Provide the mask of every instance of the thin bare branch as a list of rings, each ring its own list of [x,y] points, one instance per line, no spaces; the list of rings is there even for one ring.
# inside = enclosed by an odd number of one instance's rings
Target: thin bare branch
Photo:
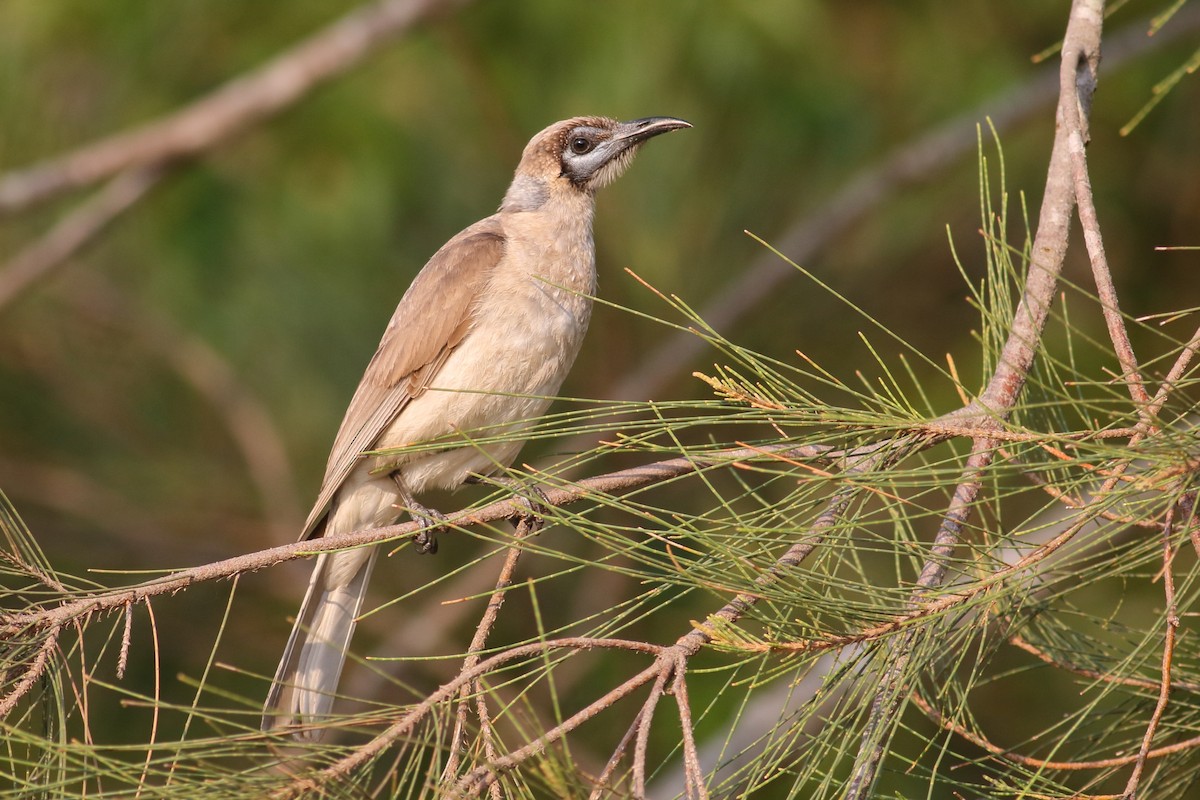
[[[653,720],[653,716],[659,702],[664,695],[667,681],[673,669],[683,669],[683,664],[676,664],[670,667],[660,662],[660,668],[646,700],[638,716],[639,722],[634,747],[632,769],[633,797],[637,800],[646,800],[646,765],[650,732]]]
[[[1172,687],[1172,665],[1178,628],[1180,623],[1176,601],[1173,568],[1175,549],[1172,542],[1177,506],[1173,505],[1169,510],[1162,530],[1163,548],[1163,564],[1162,575],[1165,599],[1164,616],[1165,631],[1161,665],[1161,679],[1157,701],[1143,736],[1134,766],[1124,791],[1124,797],[1128,800],[1135,798],[1147,760],[1151,751],[1154,737],[1167,707]]]
[[[514,544],[509,549],[497,578],[494,590],[477,627],[462,666],[463,671],[470,670],[478,664],[488,637],[497,620],[522,551],[520,543],[530,529],[524,518],[516,531]],[[460,692],[459,703],[449,756],[442,774],[442,783],[448,783],[456,779],[458,775],[462,749],[465,744],[467,719],[469,708],[467,701],[472,691],[476,694],[477,712],[480,720],[481,734],[487,747],[492,747],[492,737],[485,696],[481,682],[477,681],[464,686]],[[489,753],[489,758],[494,758],[494,754]]]
[[[589,796],[588,800],[600,800],[609,790],[608,782],[623,758],[641,725],[642,715],[645,709],[644,704],[635,716],[627,730],[610,757],[601,773],[595,780],[593,789]]]
[[[694,734],[694,728],[684,669],[679,668],[674,671],[672,692],[675,698],[679,712],[681,726],[686,797],[701,800],[708,800],[708,794],[704,779],[704,772],[699,759],[699,754]]]
[[[643,642],[629,640],[574,637],[544,641],[516,647],[482,661],[471,669],[462,671],[452,680],[441,686],[368,743],[314,775],[299,779],[270,796],[278,800],[301,796],[331,781],[344,777],[369,761],[397,740],[408,734],[438,705],[452,698],[466,685],[506,663],[560,649],[588,650],[601,648],[626,650],[651,654],[657,657],[663,652],[663,648]],[[460,794],[476,793],[486,787],[497,775],[544,748],[593,716],[654,678],[659,670],[658,661],[525,747],[493,763],[480,768],[461,779],[457,788]]]
[[[1057,669],[1061,669],[1095,681],[1122,685],[1145,689],[1156,690],[1160,689],[1160,682],[1146,679],[1127,677],[1082,667],[1053,656],[1020,635],[1009,636],[1009,643]],[[1172,689],[1193,692],[1200,692],[1200,684],[1182,681],[1172,681]]]
[[[29,661],[19,665],[24,674],[11,691],[4,697],[0,699],[0,718],[6,717],[23,697],[37,684],[47,667],[52,653],[56,652],[58,648],[59,638],[62,628],[57,626],[45,632],[43,640],[36,655]],[[18,664],[12,664],[9,669],[16,668]]]
[[[1147,410],[1149,419],[1156,417],[1190,364],[1200,347],[1200,329],[1199,327],[1182,350],[1163,381]]]
[[[415,535],[425,526],[421,523],[410,522],[286,544],[179,571],[134,586],[91,594],[45,609],[0,614],[0,638],[15,635],[32,626],[51,627],[87,614],[108,612],[132,602],[140,602],[147,597],[177,592],[199,582],[217,580],[255,571],[291,560]],[[711,452],[703,456],[674,458],[580,480],[566,487],[548,488],[544,492],[547,505],[559,506],[614,492],[626,491],[647,486],[703,469],[761,457],[761,453],[744,448]],[[500,500],[481,508],[464,510],[447,516],[448,527],[462,527],[527,514],[527,505],[520,498]],[[822,457],[828,448],[804,446],[780,449],[799,457]]]
[[[1064,46],[1064,64],[1067,54],[1077,58],[1077,80],[1069,85],[1064,84],[1064,102],[1059,105],[1066,132],[1078,213],[1103,313],[1121,370],[1121,377],[1127,384],[1131,395],[1143,418],[1150,402],[1119,306],[1117,294],[1106,256],[1087,165],[1086,146],[1089,138],[1088,117],[1100,59],[1100,51],[1098,46],[1079,50],[1069,54]],[[1101,3],[1094,8],[1084,5],[1077,10],[1080,15],[1103,14]],[[1102,15],[1088,21],[1098,32],[1102,25]]]
[[[914,705],[932,721],[944,729],[957,735],[991,754],[1032,768],[1071,771],[1082,771],[1108,769],[1134,764],[1138,758],[1137,754],[1090,761],[1055,761],[1039,759],[1023,755],[995,744],[985,737],[969,730],[947,718],[929,702],[915,692],[910,698]],[[1177,743],[1152,750],[1147,754],[1147,758],[1154,759],[1200,748],[1200,735]]]
[[[126,668],[127,668],[129,652],[132,642],[133,606],[132,603],[125,605],[124,618],[124,626],[118,658],[116,673],[118,680],[124,679]]]

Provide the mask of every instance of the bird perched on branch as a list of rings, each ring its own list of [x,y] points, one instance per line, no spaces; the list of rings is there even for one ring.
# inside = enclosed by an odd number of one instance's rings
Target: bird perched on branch
[[[352,399],[334,442],[319,495],[303,529],[302,540],[391,524],[406,510],[431,522],[441,516],[419,505],[414,496],[428,489],[454,489],[475,475],[488,475],[512,463],[523,443],[517,435],[484,446],[462,439],[442,450],[419,449],[396,457],[364,456],[363,452],[404,447],[488,426],[488,434],[519,432],[544,411],[574,362],[589,322],[596,279],[592,225],[595,193],[625,171],[642,143],[656,135],[691,126],[680,118],[654,117],[625,122],[599,117],[581,117],[555,123],[531,138],[498,212],[463,230],[436,252],[405,292]],[[378,546],[319,555],[264,708],[263,730],[293,729],[298,738],[318,739],[321,731],[315,724],[330,710]],[[432,534],[417,543],[424,552],[437,549]]]

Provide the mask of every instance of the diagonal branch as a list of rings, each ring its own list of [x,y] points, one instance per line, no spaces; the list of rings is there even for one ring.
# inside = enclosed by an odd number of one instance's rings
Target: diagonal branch
[[[166,165],[152,165],[129,171],[118,175],[86,202],[58,222],[42,238],[26,247],[11,258],[0,272],[0,308],[8,304],[35,283],[48,277],[72,256],[90,243],[108,227],[110,223],[141,200],[167,173]]]
[[[72,599],[56,598],[56,605],[0,614],[0,641],[52,637],[68,623],[93,614],[108,613],[155,596],[181,591],[196,583],[225,579],[299,558],[413,536],[423,529],[422,523],[410,523],[363,530],[270,548],[179,571],[133,586],[85,594]],[[549,488],[543,492],[545,504],[559,506],[614,492],[629,491],[716,466],[730,466],[762,456],[763,449],[738,448],[712,452],[702,457],[679,457],[580,480],[566,487]],[[461,527],[528,514],[528,507],[524,499],[514,498],[494,502],[482,508],[466,510],[446,516],[447,525]],[[27,674],[14,691],[0,700],[0,709],[10,709],[45,671],[47,663],[44,658],[26,666]],[[822,445],[778,448],[794,457],[820,458],[830,451]]]
[[[306,796],[324,785],[347,775],[367,763],[394,742],[411,733],[436,706],[452,698],[465,686],[499,667],[512,661],[561,649],[586,650],[605,648],[661,655],[663,648],[634,640],[597,639],[586,636],[543,641],[510,649],[484,660],[472,668],[461,671],[454,679],[441,686],[368,743],[315,774],[298,779],[270,795],[275,800]],[[495,773],[510,768],[534,752],[538,752],[655,677],[659,668],[657,662],[610,691],[606,695],[523,748],[465,776],[458,784],[459,793],[481,789]]]
[[[938,726],[959,736],[989,753],[1032,768],[1071,771],[1099,770],[1135,764],[1139,757],[1138,753],[1105,759],[1086,761],[1057,761],[1034,758],[997,745],[981,734],[972,731],[946,716],[931,703],[919,694],[915,693],[909,698],[917,708]],[[1155,749],[1147,753],[1147,758],[1155,759],[1200,748],[1200,735],[1182,741]]]
[[[322,84],[343,73],[393,39],[436,14],[461,6],[469,0],[378,0],[355,9],[249,73],[233,79],[193,103],[169,115],[32,166],[0,176],[0,218],[126,171],[198,155],[289,107]]]
[[[0,219],[60,194],[112,177],[112,181],[82,206],[68,214],[45,235],[19,253],[0,272],[0,308],[9,303],[37,281],[46,278],[140,200],[169,173],[172,165],[211,149],[228,138],[286,109],[324,82],[348,70],[379,47],[434,14],[469,0],[381,0],[353,11],[251,73],[228,82],[205,97],[171,115],[99,141],[36,165],[0,176]]]

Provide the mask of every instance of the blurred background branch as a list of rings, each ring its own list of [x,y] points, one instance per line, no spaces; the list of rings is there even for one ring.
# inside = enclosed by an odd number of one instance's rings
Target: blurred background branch
[[[549,513],[547,532],[520,541],[524,554],[488,637],[498,653],[529,646],[529,659],[469,680],[471,696],[437,706],[405,737],[369,755],[335,791],[431,797],[456,721],[471,790],[518,796],[584,796],[604,786],[656,796],[841,797],[857,753],[880,756],[860,785],[896,795],[1100,796],[1124,790],[1183,798],[1194,788],[1192,689],[1199,680],[1186,612],[1164,669],[1166,606],[1196,602],[1193,499],[1196,342],[1194,255],[1154,245],[1193,242],[1200,203],[1196,87],[1186,80],[1200,9],[1186,2],[1161,26],[1162,3],[1134,0],[1109,10],[1102,92],[1091,109],[1088,173],[1108,258],[1100,292],[1082,246],[1067,249],[1059,283],[1041,294],[1044,338],[1010,330],[1034,241],[1028,206],[1040,203],[1057,77],[1030,62],[1062,36],[1066,2],[861,4],[767,0],[753,4],[326,2],[303,0],[269,13],[221,0],[158,8],[70,1],[0,7],[0,251],[10,254],[0,275],[0,485],[19,502],[20,519],[4,503],[4,611],[96,590],[97,575],[219,561],[291,540],[346,400],[397,298],[432,249],[497,202],[523,140],[551,120],[578,113],[688,117],[697,134],[603,198],[596,224],[603,300],[567,396],[653,402],[562,401],[523,454],[529,476],[603,475],[672,458],[682,468],[618,498],[601,492]],[[76,627],[4,651],[7,666],[42,663],[48,670],[12,712],[7,761],[66,796],[111,791],[267,794],[283,782],[252,720],[304,578],[286,566],[157,598],[153,628],[132,595],[112,600],[113,617],[83,613]],[[361,654],[331,745],[299,754],[316,768],[336,763],[455,679],[512,537],[488,524],[450,539],[438,559],[398,558],[384,568],[361,628]],[[545,644],[565,637],[672,643],[683,633],[706,643],[683,660],[664,660],[642,688],[572,735],[565,723],[647,664],[619,651],[560,653]],[[826,461],[762,456],[776,446],[851,452],[924,432],[931,437],[895,468],[848,476]],[[1014,364],[1029,378],[1010,419],[950,417]],[[952,540],[933,535],[965,470],[971,438],[987,445],[976,498]],[[1147,756],[1082,775],[1022,769],[1009,750],[1040,763],[1101,763],[1115,751]],[[693,470],[715,448],[744,443],[759,456],[720,470]],[[913,590],[935,560],[947,584],[914,612]],[[476,487],[434,506],[485,508],[493,488]],[[743,595],[736,624],[689,628]],[[66,211],[49,201],[94,185],[96,193]],[[1137,374],[1152,402],[1135,403],[1121,380]],[[133,737],[135,756],[90,760]],[[899,701],[868,717],[874,698],[888,685]],[[670,688],[683,693],[674,713],[652,713]],[[988,147],[975,125],[987,117],[1004,141]],[[909,654],[889,684],[886,663],[895,647]],[[1129,340],[1120,359],[1109,342],[1114,330]],[[1006,339],[1026,349],[1016,362],[1003,352]]]
[[[161,165],[202,154],[231,137],[275,115],[299,101],[323,83],[349,71],[374,52],[399,37],[430,16],[465,4],[468,0],[385,0],[365,4],[271,59],[262,66],[228,82],[212,92],[165,117],[87,145],[34,166],[0,175],[0,215],[14,213],[129,170]]]

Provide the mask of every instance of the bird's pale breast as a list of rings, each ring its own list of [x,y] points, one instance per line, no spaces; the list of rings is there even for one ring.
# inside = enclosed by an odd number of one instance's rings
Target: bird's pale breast
[[[508,234],[506,255],[490,279],[483,302],[475,308],[476,324],[430,382],[430,389],[411,402],[381,437],[378,447],[396,447],[465,432],[458,447],[406,460],[400,469],[411,491],[458,486],[470,473],[488,473],[510,463],[522,446],[515,433],[527,426],[520,424],[542,414],[560,388],[579,351],[589,321],[596,278],[590,235],[590,218],[560,225],[554,236],[547,238],[541,230],[527,237],[517,224]],[[512,440],[476,446],[466,442],[490,435],[510,435]]]

